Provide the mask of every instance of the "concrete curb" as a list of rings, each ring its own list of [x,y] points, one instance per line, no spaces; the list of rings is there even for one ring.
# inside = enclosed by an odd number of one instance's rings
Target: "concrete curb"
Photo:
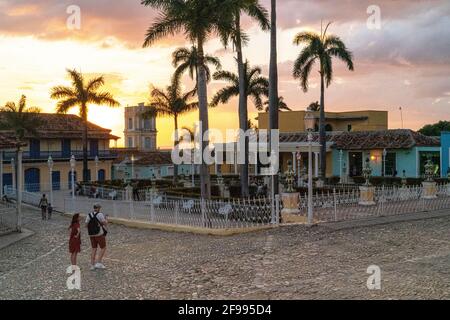
[[[22,228],[20,233],[16,232],[9,233],[9,234],[2,235],[0,238],[0,250],[5,248],[15,243],[30,237],[35,234],[34,232],[28,229]]]
[[[227,229],[219,229],[205,228],[175,225],[164,224],[158,223],[153,223],[145,221],[121,219],[121,218],[108,217],[108,222],[113,224],[120,225],[130,228],[143,229],[157,230],[169,232],[189,233],[201,235],[224,236],[230,236],[240,234],[262,231],[279,227],[277,226],[271,226],[271,225],[256,227],[251,227],[235,229],[231,228]],[[72,214],[68,213],[61,213],[61,216],[72,217]],[[84,213],[79,215],[83,217],[87,217]]]

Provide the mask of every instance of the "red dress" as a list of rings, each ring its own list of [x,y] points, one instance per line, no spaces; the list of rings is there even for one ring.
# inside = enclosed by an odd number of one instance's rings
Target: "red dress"
[[[69,252],[72,253],[79,253],[81,250],[81,234],[79,237],[75,237],[77,234],[80,227],[79,223],[76,223],[71,226],[71,231],[69,243]]]

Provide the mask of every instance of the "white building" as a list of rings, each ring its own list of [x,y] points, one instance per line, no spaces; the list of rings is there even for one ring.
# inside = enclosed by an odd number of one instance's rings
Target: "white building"
[[[144,103],[140,103],[138,106],[126,107],[124,116],[125,124],[125,129],[124,133],[125,139],[125,148],[134,148],[140,151],[149,152],[157,150],[157,138],[156,121],[155,117],[145,118],[141,115],[148,110]]]

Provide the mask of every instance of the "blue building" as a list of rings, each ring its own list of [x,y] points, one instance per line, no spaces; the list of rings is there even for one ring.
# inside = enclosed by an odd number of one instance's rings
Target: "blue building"
[[[439,139],[434,137],[429,137],[408,129],[389,130],[365,132],[352,132],[339,134],[334,137],[332,146],[333,168],[333,176],[340,176],[341,169],[343,174],[350,177],[355,176],[361,176],[366,159],[370,159],[370,165],[373,170],[372,176],[394,176],[401,177],[404,175],[410,178],[419,178],[423,176],[424,172],[424,166],[427,160],[431,159],[435,165],[435,174],[440,177],[442,171],[446,173],[447,167],[442,170],[441,158],[441,149]],[[448,140],[450,144],[450,134]]]
[[[443,170],[442,169],[441,176],[446,178],[449,174],[450,170],[450,132],[442,132],[441,135],[441,166]]]

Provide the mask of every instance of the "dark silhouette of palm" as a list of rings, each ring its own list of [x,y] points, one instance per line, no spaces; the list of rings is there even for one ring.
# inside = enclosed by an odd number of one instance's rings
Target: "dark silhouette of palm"
[[[321,81],[320,113],[319,130],[321,148],[320,155],[320,177],[324,180],[326,173],[326,142],[325,119],[325,103],[324,98],[325,84],[327,88],[331,84],[333,77],[333,73],[332,58],[337,58],[345,62],[349,70],[354,70],[353,59],[352,53],[348,49],[340,38],[334,35],[327,35],[327,32],[330,22],[320,34],[309,32],[301,32],[296,35],[294,39],[294,44],[299,45],[303,44],[305,45],[294,64],[293,74],[295,78],[300,80],[300,84],[305,92],[308,91],[309,79],[312,70],[315,63],[319,62],[319,70]]]
[[[56,107],[57,113],[63,114],[67,113],[70,109],[77,107],[79,110],[79,115],[83,120],[84,126],[82,135],[83,149],[83,181],[86,182],[89,180],[88,165],[88,111],[90,104],[99,105],[106,105],[112,107],[117,107],[121,105],[114,99],[111,93],[107,92],[99,92],[99,90],[105,83],[103,75],[86,81],[84,78],[83,74],[75,70],[67,70],[67,71],[72,82],[72,87],[61,86],[57,86],[51,89],[51,98],[54,99],[59,100]]]

